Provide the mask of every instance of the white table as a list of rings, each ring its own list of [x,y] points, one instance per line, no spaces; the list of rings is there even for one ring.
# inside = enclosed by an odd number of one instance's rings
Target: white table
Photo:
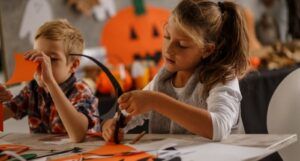
[[[42,141],[40,139],[54,135],[36,134],[30,134],[8,133],[0,133],[0,144],[5,142],[30,146],[33,150],[26,151],[26,153],[36,153],[40,155],[49,153],[49,150],[61,150],[70,149],[74,147],[79,147],[86,151],[91,150],[104,144],[102,140],[98,138],[90,138],[86,139],[83,143],[68,143],[63,145],[52,145],[46,144]],[[267,149],[272,152],[275,152],[288,146],[293,143],[297,141],[297,135],[293,134],[282,134],[278,135],[270,134],[233,134],[226,139],[220,142],[221,143],[227,145],[235,145],[249,147],[258,147],[262,148]],[[194,135],[181,135],[159,134],[146,134],[140,142],[148,142],[162,139],[167,138],[174,138],[178,139],[191,140],[200,144],[203,143],[212,143],[208,140]],[[125,136],[124,143],[128,142],[137,135],[129,134]],[[252,160],[258,160],[270,154],[271,153],[266,153],[251,159]]]

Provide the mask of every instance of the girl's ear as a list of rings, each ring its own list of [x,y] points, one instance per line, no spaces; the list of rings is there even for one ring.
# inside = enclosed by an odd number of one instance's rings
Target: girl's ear
[[[203,59],[204,57],[204,59],[211,55],[215,50],[215,48],[216,48],[214,43],[208,43],[205,45],[204,52]]]
[[[75,58],[72,63],[70,70],[71,74],[72,72],[73,74],[80,65],[80,60],[77,58]]]

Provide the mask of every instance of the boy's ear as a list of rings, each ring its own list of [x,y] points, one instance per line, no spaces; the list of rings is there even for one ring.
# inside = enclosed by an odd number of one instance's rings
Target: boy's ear
[[[216,48],[214,43],[208,43],[205,45],[203,58],[206,58],[212,54],[215,50],[215,48]]]
[[[72,61],[72,64],[70,70],[71,74],[72,72],[73,74],[80,65],[80,59],[76,58]]]

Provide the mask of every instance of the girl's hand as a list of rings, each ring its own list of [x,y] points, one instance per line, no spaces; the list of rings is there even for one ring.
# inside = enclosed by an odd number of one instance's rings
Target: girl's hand
[[[54,79],[52,71],[51,61],[50,57],[45,54],[44,52],[36,50],[29,50],[31,51],[27,51],[24,55],[25,59],[35,62],[38,62],[39,64],[36,74],[37,74],[38,79],[47,85],[48,83],[52,83],[50,82],[55,80]]]
[[[10,91],[6,90],[6,89],[1,83],[0,86],[0,103],[1,103],[11,100],[13,96]]]
[[[128,92],[119,97],[118,101],[120,109],[122,110],[126,110],[127,113],[132,116],[142,114],[152,110],[153,104],[155,100],[154,95],[155,97],[155,92],[138,90],[136,91]]]
[[[116,118],[114,118],[106,120],[104,124],[103,123],[102,131],[102,135],[103,139],[107,142],[114,142],[114,133],[116,125]],[[122,139],[123,141],[124,135],[123,129],[119,129],[119,134],[118,134],[120,142]]]

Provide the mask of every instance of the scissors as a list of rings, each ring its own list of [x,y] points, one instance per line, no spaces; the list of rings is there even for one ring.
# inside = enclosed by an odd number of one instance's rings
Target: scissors
[[[122,89],[120,85],[116,79],[106,66],[101,63],[94,58],[90,56],[82,54],[72,54],[74,53],[68,55],[75,56],[80,56],[85,57],[89,59],[99,66],[102,70],[108,77],[112,84],[115,90],[116,96],[117,98],[123,94],[123,93]],[[115,108],[116,110],[117,116],[116,120],[117,118],[116,126],[114,132],[114,142],[117,144],[121,143],[120,142],[118,135],[119,134],[119,130],[120,128],[124,128],[126,125],[125,116],[124,116],[119,108],[119,103],[118,105],[117,99],[112,108]]]

